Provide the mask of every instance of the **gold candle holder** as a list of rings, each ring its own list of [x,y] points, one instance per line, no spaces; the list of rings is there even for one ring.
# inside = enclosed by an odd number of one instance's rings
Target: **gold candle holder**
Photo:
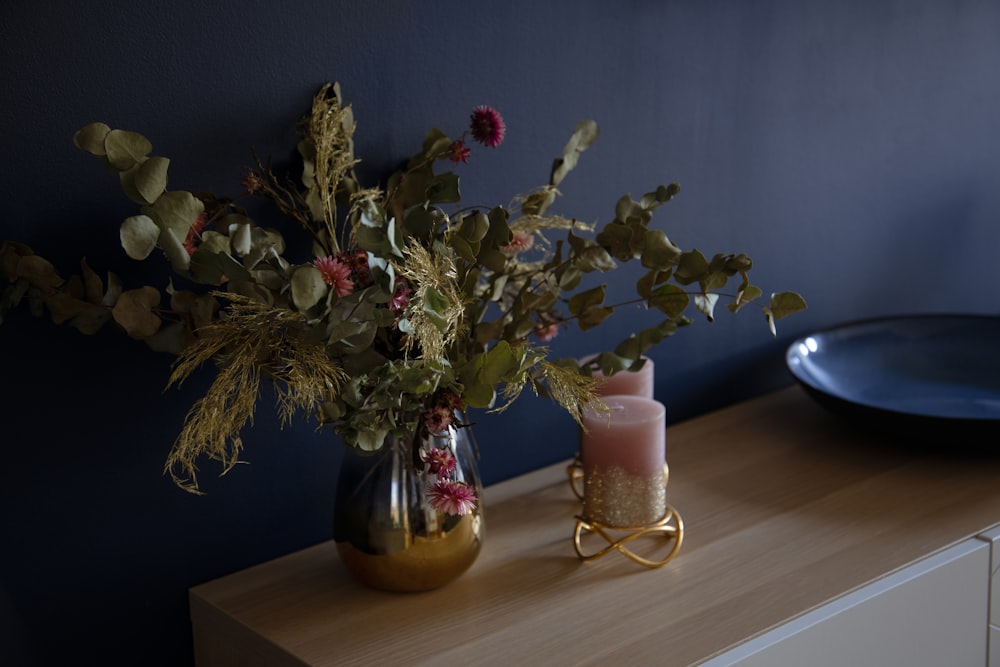
[[[612,552],[618,552],[634,562],[649,568],[658,568],[664,566],[677,554],[683,541],[684,525],[680,515],[671,505],[665,504],[665,511],[661,517],[652,522],[640,525],[613,526],[582,514],[577,516],[573,539],[576,552],[583,561],[594,560]],[[664,546],[669,549],[664,557],[657,560],[641,556],[627,547],[632,542],[645,537],[654,538],[663,537],[665,541]],[[572,489],[582,500],[586,494],[586,481],[582,492],[578,490],[579,483],[583,476],[582,464],[577,458],[568,468]],[[582,542],[585,537],[592,534],[603,538],[607,544],[603,548],[588,553]],[[663,471],[663,486],[666,487],[669,475],[669,467],[664,462]]]
[[[583,487],[584,471],[581,457],[579,451],[567,468],[567,472],[571,489],[576,497],[582,501],[583,499]]]

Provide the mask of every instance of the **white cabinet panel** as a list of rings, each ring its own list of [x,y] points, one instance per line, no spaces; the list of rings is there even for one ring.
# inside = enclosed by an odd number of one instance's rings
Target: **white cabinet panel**
[[[703,667],[917,667],[982,667],[987,664],[990,549],[988,542],[970,539],[833,601],[704,663]]]

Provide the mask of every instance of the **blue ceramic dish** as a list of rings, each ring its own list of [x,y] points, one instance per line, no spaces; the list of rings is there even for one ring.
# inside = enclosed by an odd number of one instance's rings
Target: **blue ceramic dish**
[[[854,419],[929,437],[952,436],[968,443],[969,438],[994,437],[1000,433],[1000,317],[981,315],[912,315],[860,321],[824,330],[796,339],[786,351],[786,363],[794,378],[820,403]]]

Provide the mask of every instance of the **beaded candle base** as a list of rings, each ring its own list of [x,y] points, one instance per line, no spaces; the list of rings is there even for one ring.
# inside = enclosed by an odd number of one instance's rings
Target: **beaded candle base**
[[[647,525],[663,517],[666,510],[666,484],[665,475],[641,476],[631,474],[619,467],[603,467],[595,466],[584,475],[583,515],[606,526],[623,528]]]

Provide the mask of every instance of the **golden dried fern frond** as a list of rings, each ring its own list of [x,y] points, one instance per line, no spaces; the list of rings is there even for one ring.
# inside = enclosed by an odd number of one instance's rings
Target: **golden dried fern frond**
[[[464,317],[467,299],[457,280],[457,270],[452,257],[444,253],[431,251],[416,242],[412,242],[403,249],[406,262],[394,264],[396,273],[407,279],[414,290],[407,316],[413,331],[406,343],[405,353],[409,353],[415,344],[419,346],[425,359],[446,358],[446,348],[466,332]]]
[[[591,376],[581,374],[577,369],[559,365],[546,360],[541,362],[542,372],[553,398],[582,426],[582,420],[581,416],[584,409],[594,410],[600,412],[608,412],[607,406],[597,392],[598,381]]]
[[[315,148],[314,186],[323,215],[323,221],[330,239],[336,239],[336,204],[335,197],[338,186],[342,180],[359,161],[354,155],[353,140],[355,121],[350,106],[341,106],[339,86],[327,83],[314,96],[311,113],[306,124],[307,133]]]
[[[322,401],[334,397],[348,375],[328,357],[323,347],[306,341],[302,337],[303,316],[293,311],[271,307],[236,294],[218,294],[232,302],[226,317],[199,329],[200,338],[180,354],[168,383],[168,387],[180,384],[207,361],[216,360],[218,365],[217,375],[205,395],[193,405],[166,461],[165,470],[181,488],[198,494],[196,459],[203,455],[220,462],[225,473],[238,463],[242,447],[241,430],[252,421],[263,376],[274,380],[282,426],[299,410],[310,412],[316,409]]]

